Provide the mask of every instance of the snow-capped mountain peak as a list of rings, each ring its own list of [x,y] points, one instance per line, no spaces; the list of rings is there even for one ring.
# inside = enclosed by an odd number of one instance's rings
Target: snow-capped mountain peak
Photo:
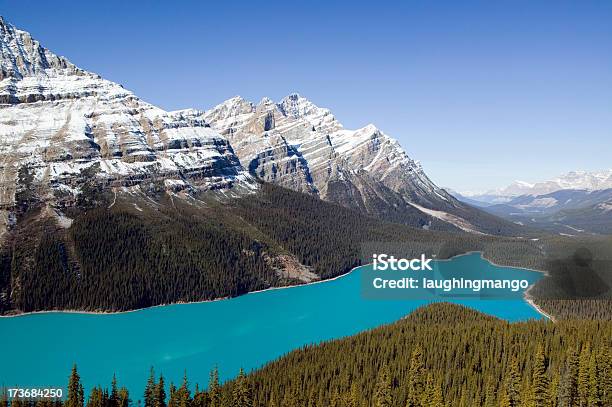
[[[274,105],[274,101],[268,97],[263,97],[260,101],[257,106],[270,106]]]
[[[531,188],[535,185],[534,184],[518,180],[514,181],[514,184],[521,187]]]
[[[547,181],[533,183],[529,183],[521,181],[516,181],[507,187],[491,192],[497,195],[508,196],[531,195],[541,195],[551,193],[560,190],[574,189],[591,191],[612,188],[612,169],[591,172],[583,171],[572,171]]]
[[[225,188],[241,180],[251,180],[243,170],[228,141],[212,130],[206,123],[201,112],[191,109],[174,112],[166,112],[141,100],[121,86],[92,73],[79,69],[65,58],[56,56],[31,37],[29,33],[17,29],[2,19],[0,25],[1,76],[0,81],[0,206],[9,208],[16,204],[16,194],[23,188],[22,179],[25,173],[29,173],[41,194],[40,200],[72,202],[79,193],[80,180],[87,174],[106,187],[133,186],[152,179],[176,180],[171,185],[180,185],[184,188]]]
[[[242,163],[255,175],[269,182],[274,182],[299,191],[316,194],[323,198],[342,203],[349,206],[367,206],[370,197],[384,195],[383,189],[402,196],[406,199],[424,206],[437,206],[442,200],[446,206],[452,199],[447,193],[433,184],[425,174],[419,162],[410,158],[398,142],[372,124],[356,130],[345,129],[329,110],[318,106],[299,94],[292,93],[275,104],[265,97],[256,107],[253,103],[233,98],[205,112],[204,116],[212,127],[229,138]],[[337,186],[342,184],[346,186],[341,193]]]
[[[21,79],[26,76],[41,74],[49,74],[50,69],[56,73],[71,74],[77,74],[83,72],[63,57],[59,57],[40,45],[40,43],[31,37],[29,33],[15,28],[14,26],[6,22],[4,18],[0,15],[0,80],[7,78]]]
[[[297,93],[292,93],[284,98],[276,105],[284,115],[297,120],[302,119],[323,131],[328,131],[342,127],[342,125],[338,122],[329,109],[323,108],[317,106],[309,100]]]

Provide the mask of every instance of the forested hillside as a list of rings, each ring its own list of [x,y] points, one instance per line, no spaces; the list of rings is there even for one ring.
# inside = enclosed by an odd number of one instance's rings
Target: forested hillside
[[[432,231],[381,221],[335,204],[269,184],[262,184],[259,193],[237,198],[164,194],[148,191],[144,193],[121,193],[111,196],[92,190],[77,207],[63,209],[68,217],[59,215],[54,209],[24,200],[24,210],[13,229],[5,236],[0,255],[0,313],[57,309],[74,309],[100,311],[119,311],[175,302],[199,301],[234,296],[269,287],[306,282],[338,276],[371,259],[363,257],[362,244],[376,242],[401,243],[406,256],[424,253],[442,258],[477,250],[490,260],[500,264],[552,271],[560,267],[549,258],[562,258],[577,249],[572,245],[592,247],[591,254],[597,258],[609,248],[609,241],[590,242],[544,236],[539,240]],[[556,296],[547,296],[547,309],[554,314],[564,308],[563,314],[575,315],[584,308],[555,303]],[[533,293],[536,298],[574,281],[561,278],[548,288]],[[598,275],[609,266],[605,261],[595,261],[585,270]],[[582,316],[596,316],[600,309],[588,307]]]
[[[557,323],[538,321],[507,323],[458,305],[439,303],[417,310],[399,322],[351,337],[297,350],[253,373],[248,378],[256,405],[275,405],[261,400],[272,400],[283,406],[466,406],[612,406],[612,322],[566,321]],[[226,390],[228,395],[236,384],[229,383]]]
[[[612,320],[612,237],[608,236],[576,237],[562,237],[548,236],[542,239],[542,246],[545,254],[542,258],[543,262],[539,270],[546,270],[547,277],[539,281],[530,292],[540,307],[557,318],[583,318]]]
[[[256,371],[246,375],[241,371],[235,380],[221,385],[216,369],[212,372],[206,388],[190,385],[187,376],[175,385],[151,372],[150,380],[143,384],[143,393],[130,395],[114,381],[109,391],[98,387],[92,389],[88,399],[82,394],[77,372],[72,372],[65,407],[82,407],[85,400],[88,407],[127,407],[127,398],[145,407],[399,407],[476,407],[519,406],[552,407],[570,406],[603,407],[612,405],[612,322],[590,321],[564,321],[556,323],[541,321],[508,323],[458,305],[438,303],[417,310],[398,322],[350,337],[296,350]],[[60,407],[61,403],[13,401],[12,406],[39,405]]]
[[[497,238],[429,231],[381,221],[340,206],[265,183],[260,193],[242,198],[198,200],[188,196],[181,198],[165,195],[118,195],[113,198],[94,193],[78,207],[65,211],[74,219],[68,224],[51,209],[30,204],[3,243],[0,266],[0,312],[31,311],[50,309],[126,310],[173,302],[206,300],[237,295],[263,288],[337,276],[362,263],[361,243],[376,241],[407,242],[410,254],[437,253],[445,257],[471,250],[483,250],[501,262],[517,263],[528,253],[536,259],[539,249],[525,240],[504,239],[504,250],[495,250]]]

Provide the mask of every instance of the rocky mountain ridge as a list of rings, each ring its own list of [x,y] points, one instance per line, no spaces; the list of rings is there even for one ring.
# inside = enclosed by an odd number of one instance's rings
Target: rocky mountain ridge
[[[534,183],[530,183],[522,181],[516,181],[506,187],[493,190],[483,193],[460,193],[465,197],[478,200],[485,203],[500,203],[500,201],[508,201],[512,198],[524,195],[530,195],[535,196],[547,194],[562,190],[584,190],[591,191],[602,190],[612,188],[612,169],[596,171],[572,171],[549,180]]]
[[[244,165],[264,180],[278,183],[301,192],[313,193],[324,199],[334,200],[329,187],[335,182],[343,182],[353,195],[364,192],[363,179],[374,179],[396,192],[410,195],[412,200],[431,204],[452,199],[445,191],[439,188],[428,178],[419,162],[410,158],[397,142],[371,124],[357,130],[346,130],[328,109],[318,107],[305,98],[294,92],[277,103],[265,97],[257,105],[237,96],[205,112],[204,117],[211,126],[229,139]],[[362,197],[361,202],[367,205],[367,199]]]
[[[254,189],[255,183],[243,168],[228,141],[211,129],[202,118],[201,112],[190,110],[167,112],[143,101],[121,86],[77,67],[43,47],[26,32],[19,30],[0,18],[0,208],[10,208],[18,204],[16,197],[26,181],[37,190],[38,199],[69,202],[79,195],[84,178],[90,178],[107,187],[130,187],[146,181],[159,183],[168,190],[228,188],[238,183]]]
[[[399,143],[372,124],[356,130],[345,129],[329,109],[319,107],[301,95],[292,93],[277,103],[266,97],[256,104],[237,96],[227,100],[204,113],[205,120],[218,132],[229,139],[243,165],[253,175],[265,181],[270,182],[388,220],[420,227],[447,228],[472,232],[490,232],[493,219],[475,221],[481,214],[460,202],[430,180],[420,163],[409,156]]]

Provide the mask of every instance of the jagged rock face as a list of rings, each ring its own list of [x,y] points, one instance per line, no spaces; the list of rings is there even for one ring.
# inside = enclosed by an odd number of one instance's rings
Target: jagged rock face
[[[241,181],[253,187],[252,180],[244,170],[228,141],[208,126],[200,112],[193,110],[167,112],[142,101],[119,85],[76,67],[64,58],[55,55],[43,47],[26,32],[16,29],[0,18],[0,205],[5,208],[14,205],[16,192],[24,171],[32,175],[32,182],[40,186],[42,195],[50,199],[54,196],[78,194],[82,176],[86,172],[102,184],[109,186],[131,186],[147,180],[161,180],[172,190],[191,188],[208,189],[225,188]]]
[[[243,164],[256,176],[298,191],[315,194],[324,199],[372,212],[383,205],[395,206],[411,202],[430,207],[454,207],[456,200],[432,183],[424,172],[420,164],[409,157],[397,142],[371,124],[356,131],[344,129],[328,109],[320,108],[298,94],[291,94],[277,104],[266,97],[257,105],[236,96],[206,112],[204,116],[213,128],[229,138]]]
[[[0,15],[0,81],[6,78],[23,79],[24,77],[46,72],[50,69],[54,69],[72,74],[82,73],[83,72],[64,58],[55,55],[44,48],[26,32],[16,29],[11,25],[5,22]]]

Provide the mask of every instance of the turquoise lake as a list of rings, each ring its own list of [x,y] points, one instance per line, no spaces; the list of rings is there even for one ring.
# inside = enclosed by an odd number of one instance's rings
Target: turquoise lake
[[[222,378],[234,377],[241,367],[248,371],[303,345],[346,336],[399,319],[428,301],[424,300],[366,300],[360,293],[360,268],[338,279],[315,284],[248,294],[232,299],[203,303],[171,305],[118,314],[40,313],[0,319],[0,347],[3,351],[0,367],[0,386],[39,387],[60,387],[65,390],[72,363],[77,363],[85,389],[98,384],[108,386],[114,372],[120,384],[129,388],[133,400],[142,399],[142,393],[151,365],[169,381],[179,383],[186,370],[191,384],[207,385],[210,370],[217,364]],[[543,317],[523,299],[501,300],[467,299],[454,301],[506,320],[515,321]],[[532,283],[541,278],[542,274],[524,269],[494,266],[476,253],[455,257],[444,265],[458,271],[478,269],[499,278],[527,279]]]

